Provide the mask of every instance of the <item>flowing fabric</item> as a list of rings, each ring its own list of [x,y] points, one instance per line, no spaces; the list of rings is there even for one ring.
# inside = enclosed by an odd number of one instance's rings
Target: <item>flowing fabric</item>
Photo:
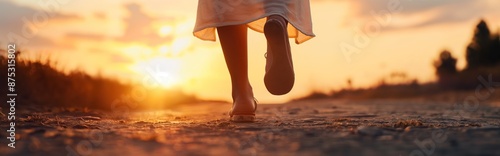
[[[295,38],[295,42],[298,44],[305,42],[315,36],[312,30],[312,25],[309,0],[199,0],[198,3],[197,18],[193,33],[197,37],[203,40],[216,41],[216,28],[223,26],[246,24],[249,28],[258,32],[263,32],[264,25],[268,16],[273,15],[280,15],[286,19],[289,23],[287,27],[288,34],[290,38]]]

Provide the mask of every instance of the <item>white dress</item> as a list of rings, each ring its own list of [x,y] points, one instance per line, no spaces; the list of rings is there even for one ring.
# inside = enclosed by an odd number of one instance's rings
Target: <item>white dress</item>
[[[263,28],[266,21],[266,17],[270,15],[282,15],[289,23],[287,27],[289,38],[295,38],[295,43],[299,44],[308,40],[315,36],[312,30],[312,25],[309,0],[199,0],[198,3],[197,18],[193,33],[197,37],[203,40],[216,41],[216,35],[215,31],[217,27],[224,26],[245,24],[252,29],[259,32],[263,32]]]

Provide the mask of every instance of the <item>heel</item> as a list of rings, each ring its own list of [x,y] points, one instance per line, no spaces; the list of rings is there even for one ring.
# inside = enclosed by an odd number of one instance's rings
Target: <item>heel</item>
[[[253,103],[254,107],[254,110],[250,112],[234,112],[233,109],[231,109],[228,114],[230,115],[230,121],[235,122],[254,122],[256,119],[255,114],[257,107],[257,101],[255,98]],[[233,108],[234,108],[234,102],[233,104]]]

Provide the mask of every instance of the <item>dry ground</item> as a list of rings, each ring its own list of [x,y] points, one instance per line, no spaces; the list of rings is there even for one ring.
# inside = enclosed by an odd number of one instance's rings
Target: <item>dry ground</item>
[[[16,124],[17,140],[15,149],[7,147],[7,139],[1,139],[0,155],[135,155],[340,155],[494,155],[500,155],[500,104],[493,102],[482,102],[476,107],[463,107],[463,102],[439,102],[419,99],[401,100],[378,100],[348,101],[324,99],[293,102],[280,105],[260,105],[258,111],[258,121],[254,123],[233,123],[227,121],[228,117],[226,112],[231,104],[211,103],[202,103],[187,105],[171,110],[144,112],[111,112],[87,111],[35,110],[19,112]],[[6,117],[2,117],[0,138],[7,138]]]

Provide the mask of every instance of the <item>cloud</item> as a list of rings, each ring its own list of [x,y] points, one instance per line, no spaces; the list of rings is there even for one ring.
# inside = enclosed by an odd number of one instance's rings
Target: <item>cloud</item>
[[[463,0],[412,0],[360,0],[358,1],[348,1],[353,5],[352,14],[357,18],[373,18],[370,12],[375,11],[388,10],[388,4],[395,1],[400,3],[402,9],[397,14],[402,16],[403,19],[406,16],[412,16],[420,14],[427,17],[421,19],[420,21],[416,21],[410,25],[406,25],[401,27],[393,26],[389,26],[387,29],[415,28],[447,23],[453,23],[467,21],[473,19],[478,19],[489,13],[493,12],[496,8],[491,6],[498,6],[500,3],[496,1],[485,1]],[[432,14],[424,14],[424,13],[432,11]],[[351,17],[345,20],[353,20]]]
[[[94,18],[101,20],[106,20],[107,18],[106,14],[102,12],[98,12],[94,13]]]
[[[159,36],[158,32],[153,28],[153,23],[159,19],[145,13],[142,9],[140,5],[133,3],[124,5],[128,13],[127,17],[123,19],[125,26],[123,36],[118,37],[117,40],[123,42],[140,42],[145,43],[150,46],[156,46],[162,44],[166,42],[172,41],[172,36],[167,36],[163,37]]]
[[[416,13],[436,8],[448,6],[458,4],[458,5],[474,3],[476,2],[469,0],[374,0],[358,0],[356,1],[351,1],[353,8],[357,14],[364,15],[370,15],[370,11],[387,10],[390,4],[398,4],[403,8],[399,13],[405,14],[412,13]],[[466,7],[462,9],[466,9]]]
[[[115,63],[130,64],[134,63],[134,61],[130,58],[123,56],[125,55],[118,54],[112,53],[114,54],[109,54],[108,57],[111,62]]]
[[[139,4],[133,3],[123,5],[123,7],[126,12],[125,16],[121,19],[124,27],[122,33],[116,36],[111,35],[104,32],[91,32],[80,30],[75,30],[64,33],[63,39],[67,45],[73,45],[78,44],[81,42],[90,42],[93,44],[99,45],[103,41],[108,41],[113,42],[117,45],[129,45],[138,44],[153,48],[151,49],[157,48],[163,45],[167,45],[172,44],[176,36],[173,33],[162,37],[159,33],[158,27],[154,27],[161,23],[174,23],[178,18],[174,16],[154,16],[147,13]],[[95,12],[91,18],[104,21],[111,20],[102,12]],[[113,62],[127,62],[130,60],[113,56],[109,59]],[[104,53],[114,53],[111,51],[106,52],[106,49],[99,49]],[[91,52],[97,51],[97,49],[92,49]]]
[[[81,39],[86,40],[99,41],[104,39],[105,37],[104,35],[98,34],[79,33],[77,32],[72,32],[70,33],[66,33],[65,37],[71,39]]]
[[[0,25],[2,26],[0,29],[0,42],[13,42],[25,45],[25,47],[27,43],[30,47],[47,47],[55,44],[54,42],[48,38],[38,35],[38,32],[42,30],[44,25],[51,22],[61,22],[73,20],[78,20],[82,17],[72,14],[65,14],[54,12],[46,12],[43,10],[33,8],[19,5],[9,1],[0,1],[0,10],[5,13],[0,15]]]

